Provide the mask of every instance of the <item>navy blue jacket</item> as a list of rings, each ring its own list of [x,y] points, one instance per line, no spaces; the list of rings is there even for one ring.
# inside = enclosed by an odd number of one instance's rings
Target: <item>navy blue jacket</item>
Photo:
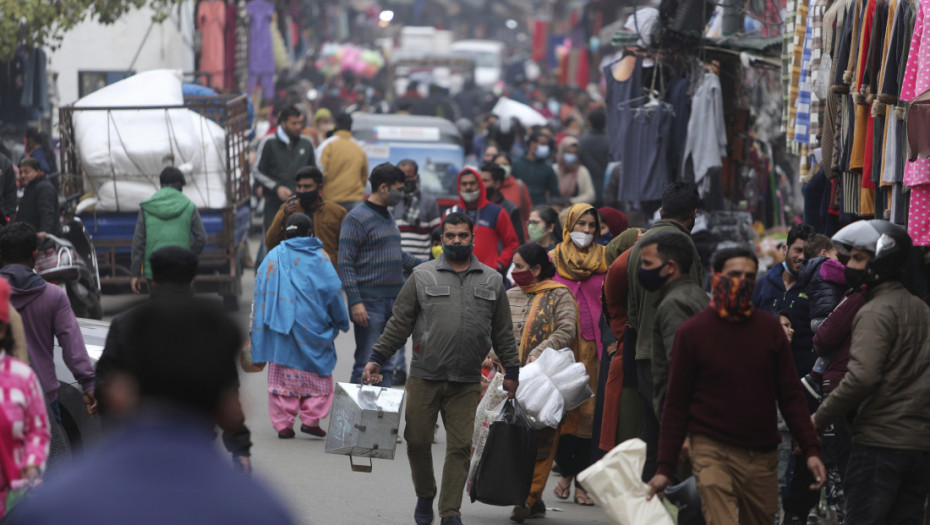
[[[779,264],[772,268],[763,276],[757,280],[752,300],[754,306],[760,310],[776,315],[782,311],[787,311],[793,328],[795,332],[791,345],[793,357],[800,378],[809,373],[817,357],[813,350],[813,333],[810,327],[809,300],[804,284],[800,281],[786,291],[782,277],[785,265]]]

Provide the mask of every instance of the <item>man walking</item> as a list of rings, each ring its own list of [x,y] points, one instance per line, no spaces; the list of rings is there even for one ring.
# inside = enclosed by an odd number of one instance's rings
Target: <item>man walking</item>
[[[432,524],[434,516],[432,505],[437,492],[431,449],[435,424],[441,410],[447,434],[447,445],[439,503],[440,525],[461,525],[460,509],[471,453],[471,436],[480,392],[481,364],[492,346],[506,369],[504,388],[512,398],[518,387],[519,365],[509,305],[501,276],[496,270],[481,263],[473,253],[473,222],[465,213],[453,213],[445,217],[442,227],[443,254],[437,259],[417,267],[397,298],[392,317],[374,348],[364,374],[365,382],[375,382],[393,353],[413,334],[413,355],[407,385],[406,427],[404,432],[414,485],[418,500],[414,514],[415,524],[422,525]]]
[[[48,283],[33,271],[38,238],[32,226],[24,223],[15,223],[5,227],[0,237],[0,257],[4,266],[0,271],[0,275],[8,280],[12,288],[11,303],[22,316],[30,362],[38,376],[47,400],[57,421],[61,422],[61,414],[58,399],[59,382],[56,376],[54,357],[54,342],[56,338],[61,349],[63,360],[84,391],[83,400],[89,413],[94,416],[98,407],[94,394],[94,372],[75,316],[66,293],[56,285]]]
[[[262,186],[265,203],[263,219],[263,231],[267,232],[279,207],[295,193],[295,174],[302,167],[314,165],[316,159],[312,143],[308,138],[302,135],[303,125],[303,113],[295,106],[291,105],[284,108],[278,116],[278,126],[274,136],[265,141],[256,164],[255,179]]]
[[[338,261],[338,270],[347,298],[354,327],[356,347],[354,363],[350,381],[354,383],[361,383],[364,366],[370,359],[371,349],[391,315],[394,302],[404,283],[403,273],[417,265],[421,261],[402,251],[400,233],[395,221],[388,208],[399,203],[403,197],[404,172],[390,163],[383,163],[373,168],[370,179],[373,192],[364,204],[351,210],[344,219],[340,235]],[[392,386],[393,369],[387,366],[381,386]]]
[[[557,176],[548,159],[550,152],[550,137],[542,132],[535,132],[530,135],[525,157],[516,160],[513,164],[512,172],[514,176],[525,183],[530,193],[530,197],[534,205],[545,204],[560,195]]]
[[[339,332],[349,330],[349,323],[339,278],[324,252],[321,241],[313,236],[313,223],[307,215],[297,213],[287,218],[286,229],[287,239],[269,252],[259,269],[256,277],[251,330],[253,363],[268,363],[268,405],[272,424],[279,438],[286,439],[295,437],[293,427],[295,419],[300,413],[301,432],[324,438],[326,433],[320,426],[320,420],[327,416],[332,405],[334,387],[332,373],[336,363],[336,351],[333,343]]]
[[[635,347],[635,356],[637,385],[641,398],[643,414],[640,429],[640,438],[647,443],[647,454],[643,475],[643,481],[650,479],[656,471],[656,459],[659,429],[659,424],[653,402],[654,398],[655,381],[652,375],[653,340],[655,327],[656,306],[661,298],[659,291],[649,291],[641,284],[638,276],[641,265],[641,247],[651,238],[665,232],[679,235],[691,246],[693,263],[686,277],[700,286],[701,280],[700,257],[690,235],[700,200],[696,187],[690,183],[675,182],[667,186],[664,192],[660,212],[661,217],[630,251],[627,270],[628,294],[628,316],[630,328],[625,344],[629,343]],[[617,247],[624,241],[622,235],[608,243],[607,253],[617,253]]]
[[[849,257],[845,272],[849,286],[864,290],[866,301],[854,318],[847,373],[811,418],[820,430],[854,411],[856,415],[851,427],[852,443],[845,475],[846,519],[849,524],[920,523],[924,515],[924,504],[930,492],[930,441],[927,437],[930,417],[930,308],[901,284],[913,243],[902,227],[881,220],[857,221],[841,230],[832,239],[842,254]]]
[[[602,193],[605,189],[605,180],[609,156],[609,143],[606,132],[606,115],[604,110],[599,108],[591,112],[588,117],[590,131],[580,139],[579,157],[582,164],[589,172],[597,195],[598,206],[603,202]]]
[[[296,194],[290,198],[279,208],[265,236],[265,246],[268,251],[279,245],[286,237],[285,227],[288,218],[297,213],[312,215],[314,235],[322,244],[324,251],[334,266],[337,264],[339,239],[341,224],[347,213],[344,208],[324,198],[324,178],[322,173],[316,166],[308,166],[298,170],[296,174]]]
[[[500,166],[492,162],[481,165],[481,178],[486,190],[486,195],[489,202],[499,205],[506,211],[511,220],[511,222],[518,240],[518,246],[523,244],[526,240],[528,236],[525,227],[525,223],[522,219],[522,214],[517,204],[509,200],[505,199],[501,191],[502,184],[507,176],[505,170]]]
[[[36,159],[26,158],[20,162],[20,178],[24,191],[15,215],[15,222],[23,222],[30,225],[38,232],[39,240],[44,241],[47,234],[58,235],[60,219],[58,193]]]
[[[149,199],[141,203],[132,244],[130,272],[132,276],[131,287],[133,293],[138,294],[142,292],[142,284],[152,279],[150,258],[153,253],[163,247],[176,246],[188,249],[197,257],[205,247],[206,233],[199,212],[191,200],[181,192],[185,182],[183,173],[175,167],[165,167],[160,175],[161,189]]]
[[[654,384],[653,405],[656,415],[660,420],[668,379],[669,363],[677,329],[687,320],[708,307],[709,299],[701,286],[688,277],[694,262],[693,254],[687,237],[677,232],[666,231],[655,235],[643,241],[640,246],[641,265],[638,276],[639,283],[646,291],[659,293],[659,302],[655,315],[651,367]]]
[[[447,210],[446,215],[456,212],[466,213],[476,226],[473,235],[474,253],[480,262],[501,272],[505,272],[510,265],[519,243],[510,217],[502,207],[488,201],[486,190],[482,178],[473,168],[465,168],[458,174],[459,204]]]
[[[328,199],[342,206],[348,211],[361,204],[364,197],[365,186],[369,170],[366,154],[359,144],[352,137],[352,116],[343,113],[336,116],[335,121],[335,131],[332,136],[321,144],[319,155],[321,168],[324,173]],[[373,187],[371,192],[377,191]]]
[[[703,515],[708,525],[728,525],[735,524],[770,525],[777,510],[777,447],[780,437],[777,428],[776,402],[807,459],[807,466],[816,480],[810,489],[819,489],[825,481],[825,470],[820,460],[817,436],[810,422],[802,388],[797,377],[785,333],[777,318],[753,308],[751,301],[758,265],[755,255],[745,248],[727,248],[716,253],[713,265],[713,297],[709,307],[687,321],[678,329],[673,348],[667,395],[662,415],[658,472],[649,482],[650,498],[667,487],[679,460],[679,454],[686,439],[690,440],[690,457],[701,498]]]

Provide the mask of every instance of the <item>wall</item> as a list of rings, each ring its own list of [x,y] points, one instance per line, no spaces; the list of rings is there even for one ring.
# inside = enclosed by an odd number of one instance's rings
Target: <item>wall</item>
[[[112,25],[103,25],[94,21],[86,20],[67,33],[59,49],[49,53],[49,69],[58,72],[58,85],[61,105],[69,105],[79,98],[78,72],[92,70],[126,70],[130,68],[137,72],[153,69],[167,68],[194,71],[193,30],[193,1],[186,1],[163,22],[154,24],[146,40],[146,32],[152,23],[152,10],[147,8],[134,10]],[[140,52],[133,66],[132,61],[137,52]]]

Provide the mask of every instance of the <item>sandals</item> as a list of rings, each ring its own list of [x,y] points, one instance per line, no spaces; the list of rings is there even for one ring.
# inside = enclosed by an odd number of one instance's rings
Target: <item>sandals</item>
[[[569,498],[571,490],[571,480],[569,479],[567,484],[563,486],[563,480],[568,479],[563,477],[558,482],[556,486],[553,491],[554,495],[561,500],[566,500]]]
[[[594,506],[595,502],[588,496],[586,492],[576,486],[574,501],[577,505],[586,506]]]

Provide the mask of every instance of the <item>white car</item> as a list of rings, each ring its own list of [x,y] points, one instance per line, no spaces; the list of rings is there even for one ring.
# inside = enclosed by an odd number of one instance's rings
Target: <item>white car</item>
[[[62,424],[67,434],[72,448],[80,448],[85,441],[90,441],[97,437],[101,431],[100,418],[90,418],[83,402],[83,391],[71,372],[65,364],[62,355],[62,351],[57,341],[54,350],[54,359],[56,370],[56,376],[60,383],[58,395],[62,418]],[[78,318],[78,322],[91,362],[95,366],[102,354],[110,326],[109,322]]]

